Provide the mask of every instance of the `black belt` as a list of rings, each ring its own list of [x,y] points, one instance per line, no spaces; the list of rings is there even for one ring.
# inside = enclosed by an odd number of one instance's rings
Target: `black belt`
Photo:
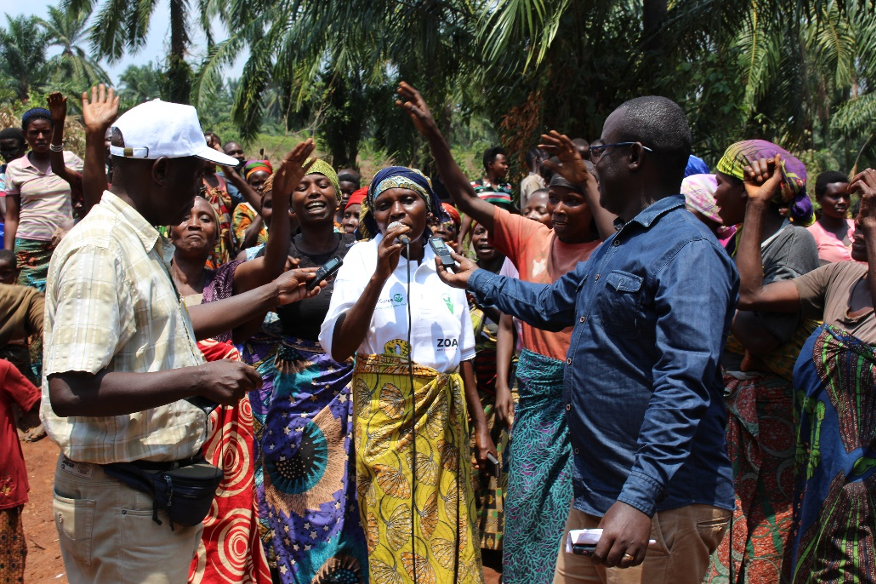
[[[199,454],[192,457],[175,461],[165,462],[157,462],[140,460],[132,461],[129,463],[139,468],[146,471],[167,471],[189,466],[204,460],[203,456]]]

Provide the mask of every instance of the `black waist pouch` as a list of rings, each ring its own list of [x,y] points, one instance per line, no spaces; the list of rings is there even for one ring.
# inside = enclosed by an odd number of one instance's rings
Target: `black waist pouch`
[[[106,474],[137,490],[147,493],[153,497],[153,520],[160,525],[163,524],[158,518],[158,510],[168,511],[172,531],[175,523],[186,527],[200,524],[208,514],[215,496],[216,491],[223,477],[223,473],[221,469],[208,463],[202,458],[192,464],[171,470],[149,471],[142,468],[133,463],[113,463],[102,466]]]

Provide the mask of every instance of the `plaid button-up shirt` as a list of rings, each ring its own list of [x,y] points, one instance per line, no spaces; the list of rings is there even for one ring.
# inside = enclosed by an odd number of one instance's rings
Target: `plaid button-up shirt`
[[[65,237],[54,252],[49,268],[45,304],[44,347],[41,417],[49,435],[71,460],[102,464],[135,460],[170,461],[193,456],[203,443],[207,429],[206,416],[200,409],[183,400],[129,415],[105,417],[75,416],[65,418],[56,416],[51,407],[47,375],[71,372],[154,372],[201,364],[205,361],[197,347],[188,312],[179,297],[170,277],[169,262],[173,249],[136,210],[109,192],[105,192],[101,202]]]

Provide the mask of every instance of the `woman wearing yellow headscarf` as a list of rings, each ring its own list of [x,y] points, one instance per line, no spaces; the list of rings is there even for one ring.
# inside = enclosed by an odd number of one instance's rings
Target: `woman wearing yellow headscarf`
[[[256,486],[262,537],[276,581],[286,584],[310,584],[314,582],[343,582],[366,584],[369,580],[366,548],[355,495],[351,382],[353,374],[353,359],[336,361],[319,346],[318,334],[332,298],[334,283],[330,282],[318,295],[290,308],[284,307],[269,315],[258,334],[244,344],[244,360],[256,367],[263,379],[263,387],[250,393],[256,432]],[[330,165],[321,160],[306,161],[312,164],[291,195],[291,205],[301,229],[289,242],[288,255],[297,259],[301,267],[320,266],[334,258],[344,258],[355,240],[352,235],[335,233],[333,224],[340,197],[337,175]]]

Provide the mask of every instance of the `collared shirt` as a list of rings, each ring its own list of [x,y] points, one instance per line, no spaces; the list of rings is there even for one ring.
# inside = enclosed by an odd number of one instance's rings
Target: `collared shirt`
[[[133,414],[105,417],[77,416],[64,418],[56,416],[51,407],[47,376],[66,372],[155,372],[202,364],[204,360],[197,348],[191,322],[173,284],[168,266],[173,247],[133,208],[110,192],[104,192],[101,202],[69,232],[56,249],[50,262],[46,290],[41,418],[49,435],[71,460],[101,464],[136,460],[171,461],[190,457],[198,451],[205,438],[208,423],[202,410],[183,400]]]
[[[26,155],[9,163],[6,170],[5,187],[5,194],[20,197],[19,223],[16,233],[16,238],[44,241],[50,241],[55,231],[64,221],[72,219],[71,186],[49,168],[44,174],[32,164],[30,158]],[[64,165],[78,172],[82,172],[84,164],[80,158],[71,152],[64,151]]]
[[[530,284],[477,270],[469,281],[469,288],[483,301],[540,327],[556,330],[574,324],[564,377],[564,398],[575,462],[573,479],[575,508],[601,517],[616,500],[624,502],[647,514],[697,503],[733,509],[734,493],[724,430],[726,419],[719,362],[737,301],[739,278],[733,262],[707,228],[684,208],[684,196],[669,196],[648,207],[604,242],[589,259],[551,285]]]
[[[455,372],[461,361],[473,359],[475,355],[474,335],[465,292],[448,286],[441,281],[436,272],[435,257],[431,247],[426,245],[423,262],[412,262],[410,286],[411,338],[414,362],[441,372]],[[366,338],[358,348],[360,354],[406,353],[408,329],[407,259],[401,256],[398,267],[385,283],[379,295]],[[323,323],[319,338],[324,349],[331,354],[335,325],[339,317],[352,307],[361,296],[377,265],[377,248],[383,236],[379,235],[372,240],[355,244],[349,251],[337,276],[328,313]]]

